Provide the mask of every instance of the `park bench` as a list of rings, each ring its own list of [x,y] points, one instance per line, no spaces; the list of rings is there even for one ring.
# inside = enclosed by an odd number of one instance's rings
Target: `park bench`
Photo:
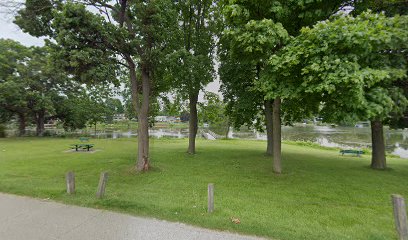
[[[81,143],[77,144],[71,144],[71,148],[74,149],[76,150],[74,151],[77,151],[81,149],[85,150],[90,151],[90,149],[94,147],[94,144],[87,143],[85,142],[89,142],[89,138],[84,137],[80,137],[79,139]]]
[[[351,154],[357,156],[361,156],[359,155],[364,154],[364,151],[360,150],[356,150],[348,149],[346,150],[340,150],[340,153],[342,156],[346,154]]]

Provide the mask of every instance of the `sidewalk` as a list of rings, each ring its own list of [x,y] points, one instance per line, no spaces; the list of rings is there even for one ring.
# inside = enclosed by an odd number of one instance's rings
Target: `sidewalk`
[[[0,239],[9,240],[94,240],[151,240],[155,239],[160,240],[224,239],[229,240],[255,240],[259,238],[244,236],[223,232],[219,232],[191,226],[179,223],[173,223],[165,221],[130,216],[107,211],[71,206],[48,201],[44,201],[0,193]]]

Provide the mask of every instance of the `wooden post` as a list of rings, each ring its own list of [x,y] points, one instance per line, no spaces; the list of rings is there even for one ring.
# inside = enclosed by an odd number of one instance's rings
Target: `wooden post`
[[[408,236],[407,217],[405,203],[405,202],[404,198],[400,195],[394,194],[392,196],[393,209],[395,222],[396,229],[400,240],[408,240]]]
[[[66,179],[67,193],[70,194],[74,194],[75,192],[75,176],[73,172],[67,172],[66,175]]]
[[[108,177],[108,173],[106,172],[102,172],[100,176],[98,188],[96,195],[97,198],[102,198],[105,192],[106,184]]]
[[[208,212],[211,213],[214,211],[214,186],[211,182],[209,185],[208,183]]]

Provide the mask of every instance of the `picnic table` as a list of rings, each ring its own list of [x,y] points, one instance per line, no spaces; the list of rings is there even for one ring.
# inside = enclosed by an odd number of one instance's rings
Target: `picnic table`
[[[94,144],[87,144],[82,143],[78,144],[72,144],[71,146],[73,150],[75,147],[75,151],[79,151],[77,150],[82,149],[84,150],[87,149],[85,150],[90,151],[91,148],[93,148]]]
[[[94,147],[94,144],[87,143],[89,140],[89,138],[84,137],[80,137],[79,139],[81,143],[75,144],[71,144],[71,148],[74,149],[76,150],[74,151],[77,151],[81,149],[85,150],[90,151],[90,149]]]
[[[341,155],[343,156],[345,154],[352,154],[359,157],[362,154],[364,154],[364,151],[360,150],[347,149],[345,150],[340,150]]]

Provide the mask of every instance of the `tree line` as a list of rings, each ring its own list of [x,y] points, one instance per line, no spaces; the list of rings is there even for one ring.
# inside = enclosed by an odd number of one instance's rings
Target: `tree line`
[[[113,86],[85,86],[76,81],[72,80],[65,72],[59,69],[52,63],[50,49],[47,47],[26,47],[15,41],[6,39],[0,39],[0,115],[1,123],[9,122],[12,118],[16,118],[18,123],[18,135],[22,137],[25,133],[27,124],[31,123],[35,124],[37,136],[43,136],[45,132],[44,126],[46,122],[58,120],[62,122],[64,128],[68,130],[80,129],[85,127],[88,124],[93,124],[104,121],[112,121],[114,113],[123,113],[124,109],[120,100],[112,97]]]
[[[53,66],[60,70],[62,82],[72,82],[91,85],[108,85],[126,76],[131,98],[131,105],[138,118],[138,147],[136,171],[148,171],[150,163],[148,130],[155,100],[161,94],[174,90],[189,103],[189,141],[188,152],[194,155],[198,119],[197,108],[199,91],[218,74],[221,81],[228,123],[235,127],[247,126],[267,129],[267,154],[272,156],[274,172],[281,173],[281,125],[291,123],[305,117],[322,116],[327,121],[338,122],[346,119],[371,121],[373,149],[371,168],[384,169],[386,165],[383,131],[383,124],[393,123],[397,127],[406,114],[407,100],[407,1],[305,0],[276,1],[246,0],[112,0],[27,0],[15,17],[15,23],[31,35],[48,39],[46,44],[50,51]]]

